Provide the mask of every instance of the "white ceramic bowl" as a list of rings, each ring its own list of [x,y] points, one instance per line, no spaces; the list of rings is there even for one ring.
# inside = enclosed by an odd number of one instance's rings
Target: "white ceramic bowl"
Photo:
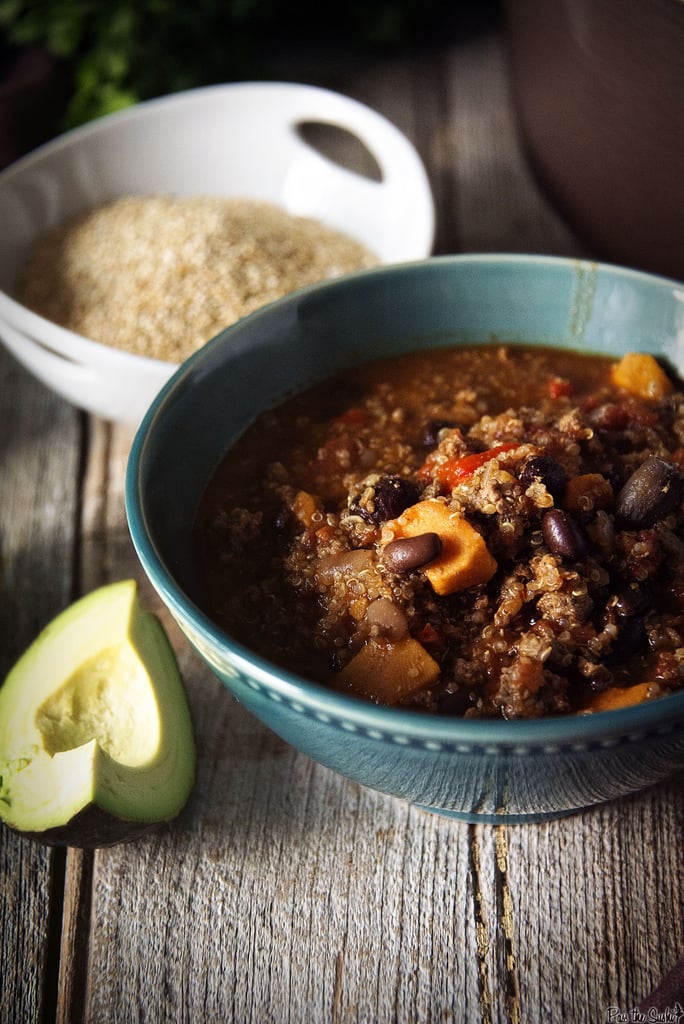
[[[149,101],[78,128],[35,150],[0,173],[0,338],[17,359],[42,381],[74,405],[108,419],[137,423],[161,387],[176,369],[176,364],[137,356],[96,343],[36,315],[11,297],[17,278],[35,239],[73,215],[120,196],[152,194],[241,196],[275,202],[292,214],[315,217],[365,243],[385,265],[424,258],[433,250],[434,204],[425,168],[410,141],[383,116],[355,100],[319,87],[287,83],[249,82],[207,87]],[[324,156],[301,138],[300,127],[310,123],[330,125],[351,132],[369,151],[380,169],[379,181],[353,171]]]

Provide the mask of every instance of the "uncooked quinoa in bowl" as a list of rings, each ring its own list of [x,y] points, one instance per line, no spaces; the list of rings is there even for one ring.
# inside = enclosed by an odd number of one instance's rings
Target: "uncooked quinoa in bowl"
[[[682,449],[684,429],[680,342],[684,328],[684,288],[675,282],[600,264],[540,257],[462,256],[365,271],[303,290],[243,319],[190,359],[160,394],[137,432],[127,471],[126,502],[132,537],[146,572],[191,642],[238,700],[277,733],[309,756],[370,787],[469,821],[538,821],[635,791],[684,768]]]
[[[303,286],[377,264],[379,259],[366,245],[312,217],[295,216],[279,205],[242,197],[145,195],[124,197],[97,206],[41,235],[35,242],[20,275],[17,297],[28,309],[69,330],[100,343],[141,356],[180,363],[222,329],[265,304]]]
[[[423,163],[409,139],[380,113],[346,96],[314,86],[276,82],[239,82],[191,90],[143,102],[67,132],[7,167],[0,174],[0,340],[29,371],[73,405],[107,419],[138,424],[153,398],[181,362],[224,327],[292,290],[366,267],[425,258],[432,250],[435,218],[432,194]],[[353,139],[347,149],[325,150],[320,129]],[[350,154],[365,151],[366,164]]]

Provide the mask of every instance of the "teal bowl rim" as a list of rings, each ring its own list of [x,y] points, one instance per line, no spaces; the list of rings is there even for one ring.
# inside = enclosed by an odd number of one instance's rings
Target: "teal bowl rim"
[[[243,677],[245,687],[293,711],[374,739],[438,750],[481,751],[492,753],[552,753],[560,748],[583,750],[641,740],[650,735],[669,734],[684,723],[684,690],[637,706],[585,715],[569,715],[529,720],[486,719],[431,716],[425,713],[377,705],[355,696],[339,693],[279,667],[245,647],[221,630],[184,592],[165,565],[146,527],[140,484],[142,468],[156,423],[178,390],[206,353],[221,345],[248,320],[253,321],[274,308],[287,305],[301,296],[347,287],[358,278],[414,273],[437,263],[489,266],[499,263],[593,270],[663,288],[684,290],[684,282],[599,261],[557,256],[494,253],[445,255],[364,270],[305,287],[254,312],[236,324],[227,327],[181,365],[154,399],[138,428],[129,453],[125,484],[125,504],[130,534],[143,569],[181,629],[185,624],[203,647],[220,653],[209,664],[231,689],[226,677]]]

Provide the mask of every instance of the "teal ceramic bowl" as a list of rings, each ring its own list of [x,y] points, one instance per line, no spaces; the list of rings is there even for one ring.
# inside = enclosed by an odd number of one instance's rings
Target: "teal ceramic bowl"
[[[203,488],[221,456],[259,412],[290,394],[360,360],[436,345],[505,341],[619,354],[636,348],[662,354],[684,371],[684,284],[587,261],[499,255],[443,257],[365,272],[305,289],[257,312],[221,333],[179,369],[151,406],[135,437],[127,470],[126,501],[131,535],[146,574],[194,647],[243,706],[292,746],[360,784],[471,823],[541,821],[626,795],[663,780],[684,768],[684,691],[641,706],[584,716],[527,721],[462,720],[382,707],[332,691],[273,666],[218,629],[196,603],[198,585],[191,539],[192,520]]]

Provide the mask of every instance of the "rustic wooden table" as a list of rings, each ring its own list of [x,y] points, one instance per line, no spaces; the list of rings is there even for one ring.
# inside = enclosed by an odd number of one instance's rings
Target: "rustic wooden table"
[[[75,597],[108,580],[138,577],[146,603],[161,614],[178,650],[191,701],[199,748],[197,789],[180,818],[154,835],[131,844],[93,852],[46,848],[0,832],[0,1021],[6,1024],[37,1022],[292,1024],[415,1022],[623,1021],[684,953],[683,779],[560,821],[535,826],[495,827],[454,823],[346,781],[289,748],[240,708],[187,646],[144,579],[128,537],[122,491],[131,431],[84,415],[50,393],[1,352],[0,357],[0,675],[50,618]],[[428,167],[438,211],[437,252],[516,251],[577,255],[585,252],[534,182],[516,136],[501,32],[495,25],[446,37],[438,49],[408,57],[321,62],[309,67],[308,80],[344,91],[382,111],[412,138]]]

